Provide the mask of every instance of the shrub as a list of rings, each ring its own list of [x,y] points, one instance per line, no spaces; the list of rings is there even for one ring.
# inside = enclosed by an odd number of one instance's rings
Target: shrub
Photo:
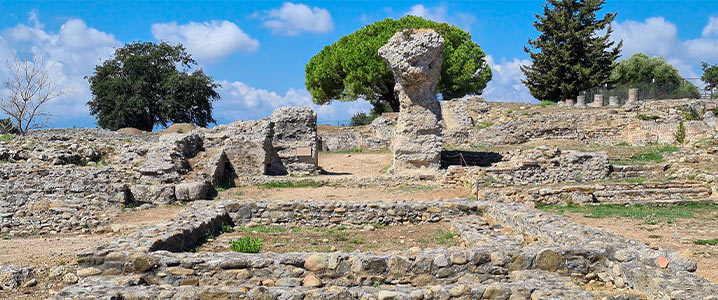
[[[661,119],[661,117],[654,115],[648,115],[638,114],[636,117],[637,119],[642,120],[657,120]]]
[[[350,121],[349,126],[358,126],[367,125],[371,123],[376,117],[376,116],[369,115],[364,112],[359,112],[352,117]]]
[[[683,144],[685,141],[686,133],[684,123],[683,121],[680,121],[678,127],[678,129],[674,136],[675,136],[676,142]]]
[[[682,116],[685,120],[690,121],[701,120],[702,118],[701,114],[695,109],[695,108],[691,107],[687,109],[681,109],[682,111]]]
[[[3,134],[5,135],[0,135],[0,140],[6,140],[4,141],[11,140],[14,138],[13,135],[9,134]]]
[[[234,240],[230,240],[230,249],[236,252],[243,253],[257,253],[261,250],[263,242],[262,238],[256,238],[248,236],[247,237],[241,238]]]

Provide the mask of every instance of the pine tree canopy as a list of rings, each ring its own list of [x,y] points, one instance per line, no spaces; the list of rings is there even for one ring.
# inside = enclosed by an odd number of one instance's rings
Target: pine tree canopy
[[[620,56],[621,41],[616,45],[609,39],[612,32],[610,24],[615,17],[616,13],[606,13],[602,19],[596,19],[597,12],[601,10],[605,0],[548,0],[543,9],[543,15],[536,15],[534,26],[540,33],[539,37],[534,40],[529,39],[528,45],[538,51],[534,52],[527,46],[523,50],[528,53],[533,61],[532,65],[521,67],[527,79],[522,81],[536,99],[556,102],[568,99],[575,99],[579,92],[605,83],[609,79],[614,61]]]
[[[485,54],[477,44],[471,40],[471,35],[458,27],[432,21],[416,16],[406,16],[397,20],[387,19],[370,24],[352,33],[341,38],[333,44],[325,47],[308,62],[305,69],[306,86],[315,104],[329,104],[332,100],[351,101],[361,98],[369,101],[376,107],[383,107],[385,103],[390,105],[394,111],[398,111],[399,103],[394,91],[395,81],[393,75],[383,59],[378,54],[378,49],[385,44],[395,33],[404,29],[419,28],[431,28],[443,35],[445,42],[443,52],[443,62],[438,90],[445,100],[471,94],[478,94],[486,87],[486,83],[491,79],[491,71],[485,61]]]

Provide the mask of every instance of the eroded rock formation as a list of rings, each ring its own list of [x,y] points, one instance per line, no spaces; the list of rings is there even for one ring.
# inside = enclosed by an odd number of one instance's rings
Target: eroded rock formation
[[[383,57],[392,71],[396,81],[395,90],[399,93],[400,111],[392,147],[394,155],[392,166],[392,170],[408,169],[422,167],[438,168],[440,164],[440,155],[442,147],[441,109],[436,96],[436,89],[443,60],[442,56],[444,40],[441,34],[429,29],[398,31],[384,46],[379,49],[379,55]]]

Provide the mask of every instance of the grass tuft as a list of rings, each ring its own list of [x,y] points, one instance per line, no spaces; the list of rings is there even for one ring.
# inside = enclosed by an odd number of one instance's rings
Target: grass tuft
[[[257,253],[261,250],[263,242],[262,238],[255,238],[249,236],[241,238],[234,240],[230,240],[230,249],[236,252],[245,253]]]
[[[273,226],[257,225],[255,226],[247,227],[239,229],[240,232],[248,232],[267,233],[278,233],[287,231],[287,229],[283,227],[277,226]]]
[[[709,245],[713,246],[718,245],[718,238],[714,238],[716,239],[702,240],[694,240],[693,243],[697,245]]]
[[[637,119],[646,121],[647,120],[660,120],[661,118],[660,116],[654,115],[647,115],[639,114],[635,116]]]
[[[310,180],[305,180],[296,182],[292,181],[283,181],[266,183],[257,185],[261,187],[269,189],[274,188],[295,188],[312,187],[314,188],[322,186],[322,183],[316,181]]]
[[[485,121],[480,123],[479,123],[474,126],[477,129],[484,129],[490,127],[494,125],[494,123],[490,121]]]
[[[0,135],[0,140],[7,141],[12,140],[14,138],[13,135],[9,134],[2,134],[4,135]]]

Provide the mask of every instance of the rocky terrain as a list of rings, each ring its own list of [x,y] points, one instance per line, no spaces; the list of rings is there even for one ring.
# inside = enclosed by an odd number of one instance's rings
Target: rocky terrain
[[[402,112],[381,114],[368,126],[339,128],[317,124],[317,116],[310,108],[284,107],[263,119],[202,128],[180,123],[155,134],[135,130],[65,129],[35,130],[24,136],[0,135],[0,299],[7,299],[434,299],[687,299],[718,300],[718,237],[715,230],[718,218],[718,182],[715,101],[693,100],[630,101],[621,107],[616,101],[557,105],[486,102],[478,97],[436,101],[435,88],[443,42],[434,31],[413,30],[399,33],[380,51],[397,79]]]

